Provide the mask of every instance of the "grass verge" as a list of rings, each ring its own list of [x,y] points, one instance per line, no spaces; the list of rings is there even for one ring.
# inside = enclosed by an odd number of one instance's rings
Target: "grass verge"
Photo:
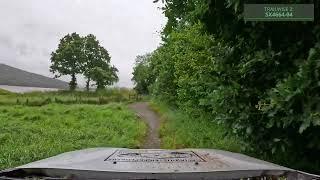
[[[161,127],[160,131],[161,143],[162,148],[172,149],[181,148],[205,148],[218,149],[230,151],[235,152],[240,152],[241,144],[239,140],[232,136],[228,135],[226,130],[223,126],[207,120],[199,119],[194,119],[190,117],[184,113],[177,110],[173,110],[169,108],[166,104],[156,101],[151,101],[150,104],[151,108],[157,112],[161,117]]]
[[[46,105],[51,103],[68,104],[107,104],[111,102],[121,102],[126,103],[136,101],[136,100],[129,97],[136,92],[132,91],[134,90],[123,88],[108,88],[97,92],[75,91],[67,91],[45,92],[39,92],[17,93],[11,93],[7,91],[0,89],[0,105],[18,105],[37,106],[41,106]]]
[[[192,118],[185,113],[181,111],[173,109],[164,103],[152,99],[150,103],[151,108],[159,114],[161,118],[161,127],[160,131],[161,143],[162,148],[174,149],[179,148],[201,148],[218,149],[241,153],[246,155],[291,168],[300,170],[312,173],[319,174],[319,164],[301,159],[298,160],[289,153],[285,154],[275,154],[271,156],[267,154],[256,153],[254,148],[250,151],[245,151],[243,148],[244,141],[231,135],[227,135],[227,130],[224,126],[205,119],[196,119]]]
[[[13,167],[37,160],[45,158],[65,152],[92,147],[119,147],[138,148],[141,144],[146,132],[146,125],[142,122],[137,120],[137,118],[124,104],[114,103],[106,105],[70,105],[52,104],[39,107],[19,106],[0,106],[0,169]]]
[[[0,88],[0,95],[8,95],[12,93],[8,91]]]

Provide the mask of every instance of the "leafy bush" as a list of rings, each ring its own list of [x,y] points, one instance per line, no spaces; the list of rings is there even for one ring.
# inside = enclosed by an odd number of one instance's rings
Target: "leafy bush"
[[[300,67],[298,72],[279,82],[274,89],[269,90],[267,97],[259,103],[262,114],[268,118],[264,125],[267,133],[262,133],[262,137],[267,140],[259,145],[272,146],[272,152],[275,153],[282,151],[298,157],[304,161],[312,161],[317,168],[320,169],[320,164],[319,159],[316,158],[320,150],[320,139],[318,138],[320,134],[320,62],[320,43],[314,48],[309,51],[309,58]],[[308,164],[303,164],[300,166],[306,166],[310,168]],[[298,167],[302,169],[307,167]]]
[[[320,28],[318,24],[310,22],[243,22],[243,7],[244,1],[237,0],[209,1],[192,0],[185,2],[178,0],[166,0],[164,12],[169,19],[163,31],[163,45],[153,52],[148,60],[148,71],[153,80],[149,86],[151,94],[162,101],[167,101],[195,117],[207,116],[218,123],[222,123],[229,128],[229,131],[246,140],[246,151],[259,157],[292,167],[319,173],[320,165],[320,159],[318,155],[320,144],[319,138],[320,128],[319,81]],[[320,1],[309,0],[315,5],[315,19],[320,18]],[[301,0],[292,0],[291,3],[301,3]],[[276,3],[288,3],[287,1],[281,0]],[[262,3],[254,0],[249,3]]]
[[[156,77],[155,79],[154,77],[154,82],[149,86],[149,90],[151,94],[158,97],[171,104],[175,104],[177,94],[176,89],[177,91],[177,84],[175,80],[174,71],[175,73],[175,68],[174,66],[175,62],[173,58],[175,52],[171,46],[171,44],[167,44],[159,48],[152,54],[150,62],[150,66],[152,73],[151,77],[152,76]]]

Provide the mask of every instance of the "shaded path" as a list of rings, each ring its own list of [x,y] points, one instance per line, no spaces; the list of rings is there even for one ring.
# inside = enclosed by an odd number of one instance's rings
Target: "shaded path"
[[[146,122],[149,128],[148,129],[148,133],[146,139],[142,148],[151,149],[159,149],[160,147],[159,129],[160,125],[160,120],[157,114],[149,108],[148,103],[144,102],[138,102],[129,105],[129,108],[136,112],[139,117]]]

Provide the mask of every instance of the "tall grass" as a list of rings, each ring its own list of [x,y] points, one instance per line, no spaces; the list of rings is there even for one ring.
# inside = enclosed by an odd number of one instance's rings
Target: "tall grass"
[[[0,89],[0,95],[8,95],[12,93],[8,91],[3,89]]]
[[[178,110],[172,110],[172,108],[161,102],[154,100],[150,102],[151,108],[157,112],[161,117],[161,126],[160,133],[162,148],[167,148],[171,149],[180,148],[205,148],[220,149],[235,152],[241,152],[241,140],[237,139],[237,138],[230,135],[227,135],[227,131],[225,127],[207,119],[195,119]]]
[[[126,105],[117,103],[111,103],[107,105],[70,105],[52,104],[39,107],[33,107],[17,105],[13,106],[0,106],[0,169],[13,167],[62,153],[68,151],[92,147],[116,147],[139,148],[146,133],[146,126],[143,122],[138,120],[134,113],[129,110]]]
[[[111,102],[129,102],[134,101],[134,99],[130,99],[130,95],[135,93],[133,90],[125,88],[107,88],[109,89],[101,90],[96,92],[76,91],[67,91],[45,92],[41,92],[19,93],[11,93],[7,91],[1,90],[0,93],[0,105],[21,105],[36,106],[40,106],[52,103],[69,104],[107,104]]]

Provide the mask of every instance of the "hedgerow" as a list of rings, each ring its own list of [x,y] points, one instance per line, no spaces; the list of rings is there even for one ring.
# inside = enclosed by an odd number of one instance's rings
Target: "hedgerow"
[[[246,140],[245,152],[252,153],[259,157],[292,167],[313,172],[319,172],[320,166],[320,156],[317,155],[320,149],[320,76],[320,40],[320,25],[315,22],[244,22],[243,17],[243,7],[244,1],[238,0],[212,1],[192,0],[188,1],[172,0],[166,0],[164,11],[169,20],[163,31],[164,44],[154,51],[148,59],[147,71],[152,79],[147,85],[151,95],[178,107],[190,115],[200,117],[204,115],[217,122],[225,124],[231,132]],[[319,18],[320,1],[309,1],[303,3],[314,3],[315,9],[315,19]],[[300,3],[303,1],[293,0],[289,3]],[[246,3],[264,3],[255,1],[246,1]],[[288,3],[283,0],[274,3]]]

